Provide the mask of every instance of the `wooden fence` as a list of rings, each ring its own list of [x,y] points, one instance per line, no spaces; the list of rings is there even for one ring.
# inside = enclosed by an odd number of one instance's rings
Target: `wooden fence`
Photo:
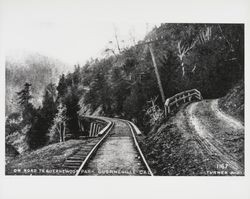
[[[89,137],[97,137],[102,131],[109,122],[104,119],[100,119],[99,117],[87,116],[82,117],[82,116],[78,118],[78,123],[79,129],[82,135],[80,135],[80,138]],[[85,121],[88,120],[88,122]]]
[[[201,93],[196,89],[192,89],[190,90],[184,91],[173,96],[169,98],[165,101],[165,111],[166,117],[171,111],[173,106],[174,107],[179,107],[180,104],[192,101],[193,100],[201,100],[203,99]]]

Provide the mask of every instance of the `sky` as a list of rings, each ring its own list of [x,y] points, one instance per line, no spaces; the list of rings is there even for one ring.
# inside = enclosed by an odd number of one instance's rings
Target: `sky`
[[[193,0],[187,1],[173,0],[0,0],[0,49],[6,56],[10,55],[16,58],[24,52],[31,53],[38,53],[58,59],[63,62],[68,63],[72,65],[78,63],[85,63],[90,57],[94,58],[103,56],[103,52],[109,45],[109,41],[114,41],[114,29],[116,29],[119,40],[124,40],[125,42],[120,44],[128,45],[131,44],[131,35],[137,40],[143,39],[146,33],[153,27],[166,22],[219,22],[237,22],[242,21],[248,12],[245,4],[237,2],[246,0],[226,0],[216,1],[216,5],[208,1]],[[221,10],[228,10],[228,12],[221,12]]]
[[[37,53],[58,59],[63,62],[67,63],[71,65],[78,63],[83,64],[90,58],[103,57],[105,48],[112,48],[115,41],[115,33],[117,34],[120,45],[125,46],[133,44],[133,38],[136,41],[143,39],[146,33],[158,23],[149,22],[144,19],[136,20],[137,16],[133,19],[129,18],[131,8],[123,8],[128,10],[126,16],[115,10],[116,6],[120,7],[122,5],[109,4],[100,2],[88,1],[59,1],[55,0],[51,1],[38,1],[24,0],[20,1],[10,0],[2,2],[2,23],[4,43],[4,48],[6,56],[17,57],[27,53]]]

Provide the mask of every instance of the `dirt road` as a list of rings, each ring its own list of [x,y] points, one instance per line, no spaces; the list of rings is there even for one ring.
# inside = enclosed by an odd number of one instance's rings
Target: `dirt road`
[[[244,175],[244,127],[242,123],[234,118],[226,114],[219,109],[218,104],[218,100],[205,100],[200,102],[195,102],[190,104],[177,114],[175,121],[177,123],[178,129],[182,131],[185,136],[190,137],[194,140],[197,146],[202,153],[203,154],[207,170],[206,175]]]

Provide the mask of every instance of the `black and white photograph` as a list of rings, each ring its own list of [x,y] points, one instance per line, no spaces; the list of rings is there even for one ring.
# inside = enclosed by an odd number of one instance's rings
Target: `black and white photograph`
[[[130,6],[133,13],[140,8],[141,1],[135,8],[131,3],[123,7],[127,20],[116,18],[118,10],[110,11],[112,4],[87,3],[78,1],[44,1],[18,1],[13,0],[3,2],[1,26],[4,50],[4,93],[2,93],[5,111],[3,124],[5,132],[2,132],[4,141],[4,177],[35,179],[33,176],[48,178],[61,176],[64,182],[73,177],[83,181],[89,177],[95,177],[96,181],[108,176],[112,180],[120,176],[133,181],[134,177],[143,179],[184,177],[188,179],[195,177],[225,178],[229,180],[245,178],[246,172],[246,153],[247,147],[245,125],[245,81],[247,77],[246,69],[246,21],[216,21],[212,20],[200,21],[199,18],[185,21],[165,20],[137,20],[130,17]],[[157,10],[152,9],[150,15],[157,14]],[[171,5],[166,3],[167,8],[171,10]]]
[[[54,59],[36,52],[20,51],[19,61],[14,53],[6,58],[6,152],[6,175],[158,175],[162,176],[197,175],[244,175],[244,24],[226,24],[166,23],[145,25],[145,32],[141,31],[142,39],[136,32],[136,25],[126,23],[127,29],[121,24],[106,23],[101,35],[100,24],[93,24],[86,30],[82,28],[79,40],[91,40],[94,49],[97,45],[92,40],[93,36],[105,41],[104,35],[110,34],[110,38],[100,51],[100,56],[90,58],[84,63],[77,61],[71,66],[58,59]],[[56,24],[38,24],[36,28],[44,34],[54,28],[59,29]],[[49,50],[54,43],[45,43]],[[57,51],[58,55],[63,52]]]

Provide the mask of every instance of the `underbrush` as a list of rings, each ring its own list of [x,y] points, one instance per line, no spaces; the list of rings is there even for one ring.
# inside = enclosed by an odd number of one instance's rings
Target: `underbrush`
[[[160,125],[152,131],[148,137],[140,137],[139,142],[143,152],[155,176],[156,175],[181,176],[194,175],[205,175],[206,170],[204,164],[204,159],[197,146],[193,139],[185,136],[179,131],[177,127],[174,123],[170,121],[168,122],[162,121],[161,125]]]
[[[228,93],[228,94],[219,100],[219,107],[226,113],[234,117],[235,117],[244,123],[244,81],[242,80],[236,84]]]
[[[24,170],[33,169],[61,169],[61,167],[65,160],[70,156],[77,152],[83,146],[87,143],[91,141],[91,139],[86,139],[88,140],[71,140],[64,142],[53,144],[47,146],[28,153],[23,154],[25,155],[20,155],[10,162],[6,164],[6,175],[27,175]],[[15,172],[16,170],[20,170],[20,172],[16,173]]]

